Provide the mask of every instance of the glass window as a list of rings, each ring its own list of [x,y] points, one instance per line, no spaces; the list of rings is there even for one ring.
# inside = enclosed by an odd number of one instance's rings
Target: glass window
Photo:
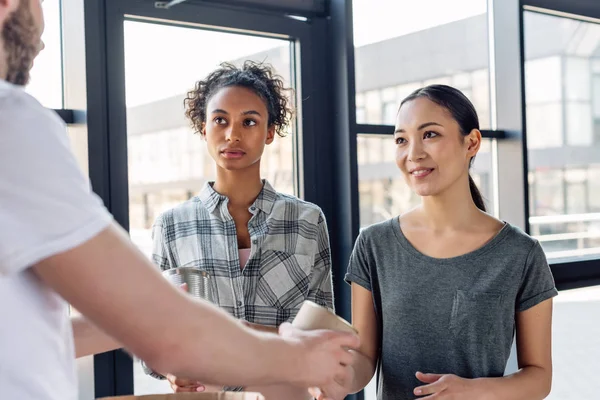
[[[582,103],[576,102],[569,102],[566,106],[567,127],[566,128],[567,144],[571,146],[590,146],[593,142],[593,121],[591,113],[591,106],[589,102]]]
[[[462,90],[479,90],[489,92],[489,79],[486,72],[483,79],[469,83],[468,74],[474,71],[488,70],[487,0],[459,0],[450,2],[445,0],[426,0],[414,2],[379,0],[353,0],[356,89],[357,93],[415,84],[419,86],[398,93],[399,101],[422,84],[442,83],[455,86]],[[383,124],[387,122],[385,113],[371,114],[367,111],[367,115],[357,115],[357,123]],[[489,128],[489,98],[477,98],[484,104],[475,104],[477,109],[486,113],[479,116],[484,128]]]
[[[600,24],[559,16],[547,15],[525,10],[526,98],[527,136],[529,171],[535,173],[535,179],[530,181],[529,190],[531,202],[529,220],[532,234],[540,240],[549,260],[587,258],[600,256],[600,244],[591,232],[597,232],[600,227],[594,206],[600,196],[599,185],[590,178],[596,177],[596,167],[600,161],[600,122],[594,120],[600,98],[600,88],[594,75],[598,61],[593,50],[600,48]]]
[[[88,155],[88,137],[87,126],[80,125],[67,126],[67,133],[69,137],[71,149],[74,154],[79,166],[85,175],[85,176],[89,176]]]
[[[44,49],[36,58],[32,69],[30,83],[26,86],[26,91],[36,98],[44,106],[50,108],[59,109],[63,108],[63,90],[62,67],[62,45],[60,9],[60,0],[47,0],[42,3],[45,21],[45,28],[42,38],[45,45]]]
[[[591,165],[588,171],[588,183],[589,185],[587,195],[588,197],[589,211],[593,213],[600,213],[600,164],[595,165]]]
[[[531,213],[534,213],[535,202],[536,188],[536,184],[535,173],[529,170],[528,175],[528,184],[530,189],[529,194],[529,208]]]
[[[485,69],[475,71],[471,74],[472,78],[471,93],[471,97],[469,97],[472,101],[477,111],[480,122],[480,126],[484,129],[490,126],[491,122],[490,105],[489,76],[489,71]]]
[[[382,100],[385,102],[392,101],[392,102],[396,100],[396,88],[394,87],[390,88],[387,88],[382,91]]]
[[[420,199],[406,184],[395,162],[396,146],[391,135],[387,137],[379,137],[371,135],[359,135],[357,139],[359,186],[360,226],[364,227],[393,217],[405,212],[419,204]],[[492,160],[490,150],[490,139],[484,139],[481,150],[474,163],[471,174],[478,185],[486,202],[489,211],[493,210]]]
[[[382,94],[383,105],[382,114],[382,120],[383,124],[391,125],[395,125],[396,112],[398,108],[399,104],[397,101],[397,92],[395,87],[383,89]]]
[[[440,77],[435,77],[428,79],[427,78],[424,82],[424,86],[432,85],[435,84],[452,85],[452,77],[450,76],[438,76]]]
[[[525,81],[527,105],[541,103],[548,103],[562,101],[562,78],[561,59],[557,55],[552,57],[530,60],[526,60],[525,67]],[[536,19],[527,19],[528,22],[534,25]],[[527,30],[531,29],[526,26]]]
[[[592,91],[594,99],[594,110],[593,114],[595,118],[600,119],[600,99],[600,86],[600,74],[598,74],[594,76],[593,80]]]
[[[600,385],[596,379],[590,379],[586,375],[586,371],[600,371],[600,359],[598,355],[600,332],[600,322],[592,316],[600,315],[600,286],[580,289],[563,291],[555,298],[552,322],[553,328],[552,346],[553,368],[553,374],[552,391],[546,400],[587,399],[596,398]]]
[[[590,58],[583,58],[567,57],[565,60],[565,93],[567,101],[589,101],[590,99],[591,85]]]
[[[467,90],[471,88],[471,74],[467,73],[463,73],[455,75],[454,75],[452,79],[452,85],[457,88],[461,90]]]
[[[357,122],[361,120],[364,124],[367,119],[366,116],[366,109],[363,107],[357,107],[356,112],[356,116]]]
[[[423,86],[423,84],[419,82],[417,83],[413,83],[400,85],[396,87],[397,99],[397,106],[395,107],[399,108],[401,102],[412,93]]]
[[[356,121],[359,123],[378,124],[382,123],[382,106],[381,93],[378,91],[370,91],[365,93],[365,101],[366,121]]]
[[[526,108],[527,128],[527,144],[529,149],[534,149],[560,147],[563,145],[563,124],[562,105],[559,103],[551,103],[547,104],[527,104]]]
[[[356,108],[356,119],[357,123],[365,123],[367,119],[366,115],[365,100],[365,99],[363,94],[359,94],[357,93],[355,98]]]
[[[587,212],[588,209],[586,192],[588,184],[587,177],[587,169],[575,169],[574,168],[565,170],[566,200],[566,212],[570,214],[578,214]]]
[[[391,102],[385,102],[383,106],[383,124],[390,125],[395,125],[396,118],[399,105],[400,104],[394,101],[393,101]]]
[[[539,170],[535,171],[535,197],[536,201],[534,205],[534,209],[530,211],[539,216],[543,216],[560,215],[564,213],[564,200],[563,177],[563,173],[562,169],[556,170]]]
[[[130,210],[130,234],[133,241],[147,256],[151,253],[151,225],[160,213],[185,201],[198,193],[206,181],[216,178],[214,164],[201,137],[193,134],[184,116],[183,99],[198,79],[203,78],[221,62],[228,61],[238,64],[248,59],[270,63],[289,87],[292,69],[290,41],[197,29],[190,27],[163,25],[127,20],[124,25],[127,117],[129,188]],[[293,128],[286,138],[276,137],[273,143],[266,148],[261,165],[262,176],[270,181],[279,192],[295,194],[295,156],[292,143],[297,132]],[[134,362],[135,395],[172,392],[167,382],[156,380],[144,374],[139,363]],[[199,43],[203,43],[203,52],[189,52]]]

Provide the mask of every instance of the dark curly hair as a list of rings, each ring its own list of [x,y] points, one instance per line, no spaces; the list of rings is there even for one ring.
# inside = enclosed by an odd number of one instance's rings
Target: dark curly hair
[[[206,120],[206,107],[212,96],[224,87],[237,86],[248,88],[264,100],[268,113],[268,126],[275,126],[276,133],[280,136],[285,136],[284,129],[289,125],[292,115],[292,110],[285,92],[292,90],[284,87],[283,79],[275,74],[271,65],[252,61],[245,61],[241,69],[230,63],[222,63],[218,69],[212,72],[203,80],[197,82],[194,89],[188,92],[184,102],[186,116],[189,120],[195,133],[201,133],[202,125]]]

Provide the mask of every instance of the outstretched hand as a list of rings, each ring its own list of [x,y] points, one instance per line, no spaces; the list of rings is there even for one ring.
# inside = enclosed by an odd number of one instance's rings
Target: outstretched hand
[[[483,398],[485,394],[483,389],[477,380],[463,378],[450,374],[437,374],[417,372],[416,376],[418,380],[426,384],[413,389],[416,396],[427,396],[422,399],[451,400],[457,399],[464,400],[477,400]]]

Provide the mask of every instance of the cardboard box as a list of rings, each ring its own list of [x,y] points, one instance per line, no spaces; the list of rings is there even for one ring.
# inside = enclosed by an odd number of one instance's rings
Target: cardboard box
[[[264,400],[264,397],[260,393],[242,392],[220,392],[216,393],[188,393],[166,394],[135,396],[106,397],[98,400]]]

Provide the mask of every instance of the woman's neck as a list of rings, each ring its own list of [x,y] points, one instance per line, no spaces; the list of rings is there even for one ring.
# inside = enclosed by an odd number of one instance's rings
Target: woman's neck
[[[250,168],[243,170],[231,171],[233,170],[227,170],[217,167],[217,176],[213,188],[218,193],[227,197],[230,205],[236,208],[248,208],[256,199],[260,193],[263,187],[263,183],[260,177],[260,168]]]
[[[436,231],[455,230],[462,230],[473,226],[482,216],[482,212],[478,209],[473,200],[469,187],[468,180],[457,182],[442,193],[435,196],[422,197],[422,211],[423,222],[428,228]]]

